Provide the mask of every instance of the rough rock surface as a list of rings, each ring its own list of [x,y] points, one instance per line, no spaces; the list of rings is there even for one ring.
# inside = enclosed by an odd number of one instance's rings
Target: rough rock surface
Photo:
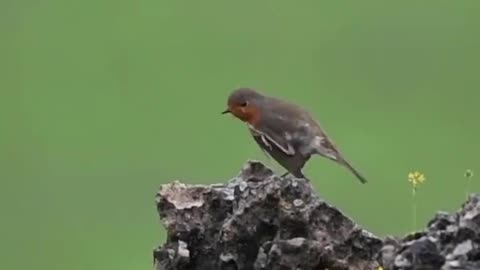
[[[427,230],[406,236],[402,239],[390,237],[381,239],[361,228],[336,208],[320,198],[306,180],[289,177],[280,178],[258,161],[249,161],[238,175],[227,184],[211,185],[188,185],[176,182],[162,186],[156,197],[157,208],[161,219],[167,230],[167,242],[154,250],[154,270],[328,270],[353,270],[376,269],[380,266],[387,270],[440,269],[444,270],[463,269],[480,269],[480,196],[474,196],[455,214],[439,213],[430,221]]]
[[[452,270],[456,269],[469,270],[480,270],[480,195],[471,195],[458,211],[452,214],[444,212],[438,212],[432,220],[428,222],[427,228],[423,231],[408,235],[401,240],[390,238],[385,240],[382,250],[379,254],[378,259],[386,269],[403,270]]]

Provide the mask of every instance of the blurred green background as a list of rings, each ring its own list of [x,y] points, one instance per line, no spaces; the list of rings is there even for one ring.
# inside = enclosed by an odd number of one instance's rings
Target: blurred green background
[[[220,115],[232,88],[249,86],[303,105],[313,113],[351,161],[371,182],[362,186],[349,172],[332,162],[317,157],[308,164],[306,171],[321,194],[366,228],[379,235],[407,233],[412,230],[411,189],[407,180],[408,171],[421,170],[428,179],[418,192],[418,229],[438,210],[454,211],[465,198],[465,169],[480,170],[477,156],[480,151],[479,101],[480,25],[480,1],[250,1],[127,1],[1,0],[0,5],[0,198],[1,222],[0,269],[152,269],[152,248],[164,241],[164,233],[154,206],[154,195],[161,184],[177,179],[190,183],[225,182],[236,174],[247,159],[259,159],[283,173],[279,166],[265,158],[240,121]],[[470,190],[478,191],[480,184],[476,176]]]

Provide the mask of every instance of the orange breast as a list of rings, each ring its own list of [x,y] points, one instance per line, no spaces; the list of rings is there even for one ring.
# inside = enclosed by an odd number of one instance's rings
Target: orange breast
[[[246,122],[255,127],[257,125],[261,118],[261,114],[259,109],[253,106],[248,106],[246,107],[240,107],[232,108],[231,110],[232,114],[236,116],[236,117],[245,122]]]

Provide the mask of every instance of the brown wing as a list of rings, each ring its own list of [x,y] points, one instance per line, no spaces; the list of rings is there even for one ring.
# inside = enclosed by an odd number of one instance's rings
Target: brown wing
[[[285,152],[275,145],[266,145],[265,140],[260,137],[262,136],[252,132],[252,136],[258,145],[267,156],[272,158],[276,161],[289,172],[296,177],[303,178],[307,178],[302,174],[302,169],[306,162],[309,160],[310,156],[305,157],[299,152],[297,152],[293,155],[288,155],[284,153]]]
[[[349,169],[362,183],[366,183],[367,181],[343,156],[340,151],[334,143],[322,129],[317,121],[306,111],[297,105],[285,101],[277,98],[271,97],[269,99],[267,108],[269,109],[270,113],[261,115],[267,115],[268,119],[261,119],[266,121],[262,121],[262,125],[265,125],[264,132],[268,134],[296,134],[288,141],[290,145],[297,145],[295,140],[306,137],[313,140],[318,139],[319,141],[316,145],[316,150],[318,154],[343,165]]]
[[[272,145],[277,147],[287,155],[291,156],[295,154],[295,150],[291,142],[291,138],[288,137],[288,134],[281,130],[276,131],[273,129],[271,129],[269,124],[263,124],[257,127],[250,126],[249,124],[249,128],[254,136],[258,136],[262,141],[265,146],[272,149]]]
[[[254,126],[250,126],[251,129],[262,138],[267,146],[272,144],[276,146],[287,155],[292,156],[296,154],[296,147],[303,142],[298,142],[310,136],[310,132],[317,129],[318,124],[310,117],[310,114],[294,104],[286,102],[282,100],[274,98],[270,98],[266,101],[267,103],[262,108],[261,117],[258,123]]]

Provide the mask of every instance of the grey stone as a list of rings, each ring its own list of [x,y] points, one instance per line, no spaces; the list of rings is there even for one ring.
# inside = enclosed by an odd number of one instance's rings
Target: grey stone
[[[456,213],[437,212],[423,230],[400,237],[389,236],[383,239],[362,228],[338,209],[328,203],[318,195],[308,181],[288,176],[280,178],[258,161],[249,161],[236,177],[224,184],[206,185],[189,185],[178,182],[162,185],[155,199],[160,218],[167,231],[167,242],[154,250],[154,270],[324,270],[373,270],[381,266],[386,270],[480,270],[480,195],[472,195]]]

